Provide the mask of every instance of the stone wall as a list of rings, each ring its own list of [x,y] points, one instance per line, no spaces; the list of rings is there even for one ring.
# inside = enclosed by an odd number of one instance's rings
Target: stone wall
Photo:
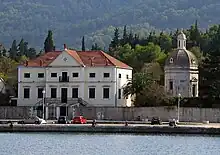
[[[177,108],[175,107],[156,107],[126,108],[125,108],[103,107],[85,107],[87,108],[82,108],[78,109],[75,113],[76,115],[80,114],[84,116],[88,119],[95,119],[116,120],[136,120],[139,115],[141,119],[150,119],[155,116],[156,116],[160,117],[163,121],[167,121],[172,118],[177,118]],[[220,122],[220,108],[180,108],[180,121],[184,121],[201,122],[206,120],[212,122]],[[0,119],[18,119],[26,117],[29,117],[32,113],[33,112],[30,107],[0,107]],[[72,115],[71,108],[69,114]]]

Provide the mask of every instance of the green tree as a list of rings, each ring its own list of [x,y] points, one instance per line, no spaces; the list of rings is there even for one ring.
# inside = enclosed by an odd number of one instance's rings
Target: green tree
[[[203,92],[202,96],[219,97],[220,91],[220,43],[219,45],[220,39],[220,26],[219,24],[218,29],[216,35],[215,34],[211,42],[211,48],[209,53],[205,60],[202,63],[202,67],[203,69],[200,76],[202,77],[201,80],[203,81],[201,81],[206,90],[206,91]]]
[[[169,35],[162,33],[160,33],[159,39],[159,43],[158,43],[161,48],[161,50],[164,50],[166,54],[167,53],[168,53],[172,51],[172,39]]]
[[[83,35],[82,40],[82,51],[85,51],[85,39]]]
[[[127,26],[125,24],[123,32],[122,45],[126,45],[124,44],[128,43],[128,37],[127,30]]]
[[[95,50],[93,51],[98,50],[102,50],[102,48],[98,46],[98,44],[96,42],[94,45],[93,43],[91,50]]]
[[[195,23],[195,24],[191,26],[190,31],[189,29],[190,35],[190,40],[193,42],[193,46],[200,46],[200,43],[199,45],[200,41],[200,36],[201,38],[200,33],[198,26],[198,24],[197,19]]]
[[[17,58],[17,47],[16,40],[13,40],[12,46],[11,47],[9,51],[9,57],[14,60]]]
[[[25,50],[24,47],[25,49],[24,45],[25,47],[24,43],[24,39],[22,38],[18,46],[19,53],[17,54],[20,56],[26,55],[25,54]]]
[[[53,38],[53,34],[51,30],[49,30],[48,33],[47,38],[45,40],[44,45],[44,49],[46,53],[49,52],[56,50],[55,49]]]

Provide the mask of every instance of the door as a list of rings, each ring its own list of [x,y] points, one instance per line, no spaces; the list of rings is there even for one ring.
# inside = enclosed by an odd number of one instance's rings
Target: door
[[[61,106],[60,109],[60,116],[66,116],[67,115],[66,112],[67,112],[66,109],[68,109],[64,106]]]
[[[62,72],[62,79],[63,81],[67,81],[67,72]]]
[[[67,103],[67,95],[68,91],[67,93],[67,88],[61,88],[61,103]]]

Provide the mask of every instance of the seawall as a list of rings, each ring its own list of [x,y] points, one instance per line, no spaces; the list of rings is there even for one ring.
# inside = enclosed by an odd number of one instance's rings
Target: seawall
[[[68,125],[70,124],[64,125],[59,125],[55,124],[51,125],[52,124],[40,125],[20,125],[16,124],[12,126],[11,126],[7,124],[5,125],[0,125],[0,132],[70,132],[91,133],[124,133],[145,134],[197,134],[204,135],[202,134],[211,135],[220,135],[220,127],[216,127],[198,126],[180,126],[172,127],[165,125],[167,126],[161,125],[163,126],[155,125],[157,126],[144,125],[146,126],[141,125],[137,126],[129,125],[130,126],[118,125],[98,125],[94,127],[90,125]]]
[[[177,108],[175,107],[132,107],[128,108],[124,107],[81,107],[83,108],[75,109],[75,115],[82,115],[86,118],[88,119],[107,120],[128,121],[137,120],[138,116],[142,120],[146,119],[151,120],[152,117],[156,116],[160,117],[162,121],[167,121],[174,118],[177,119]],[[180,110],[180,121],[183,122],[198,122],[209,121],[213,123],[220,123],[220,108],[187,108],[181,107]],[[32,107],[0,107],[0,119],[21,119],[30,117],[32,113],[36,114],[37,113],[41,114],[41,111],[36,112],[35,110],[34,112]],[[49,110],[49,118],[47,119],[53,118],[55,117],[54,113],[56,114],[53,109],[50,109],[54,107],[50,107]],[[68,112],[69,119],[72,119],[73,113],[73,109],[70,107]]]

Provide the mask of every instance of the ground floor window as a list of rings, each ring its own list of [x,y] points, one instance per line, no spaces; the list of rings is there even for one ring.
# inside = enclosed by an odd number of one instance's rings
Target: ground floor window
[[[121,99],[121,89],[118,89],[118,99]]]
[[[24,98],[30,98],[30,88],[24,88]]]
[[[57,88],[51,88],[51,98],[57,98]]]
[[[103,88],[103,99],[109,99],[109,88]]]
[[[38,98],[43,98],[43,90],[45,89],[41,88],[38,88]]]
[[[78,88],[72,88],[72,98],[78,98]]]
[[[89,88],[89,97],[90,99],[94,99],[95,97],[95,88]]]

